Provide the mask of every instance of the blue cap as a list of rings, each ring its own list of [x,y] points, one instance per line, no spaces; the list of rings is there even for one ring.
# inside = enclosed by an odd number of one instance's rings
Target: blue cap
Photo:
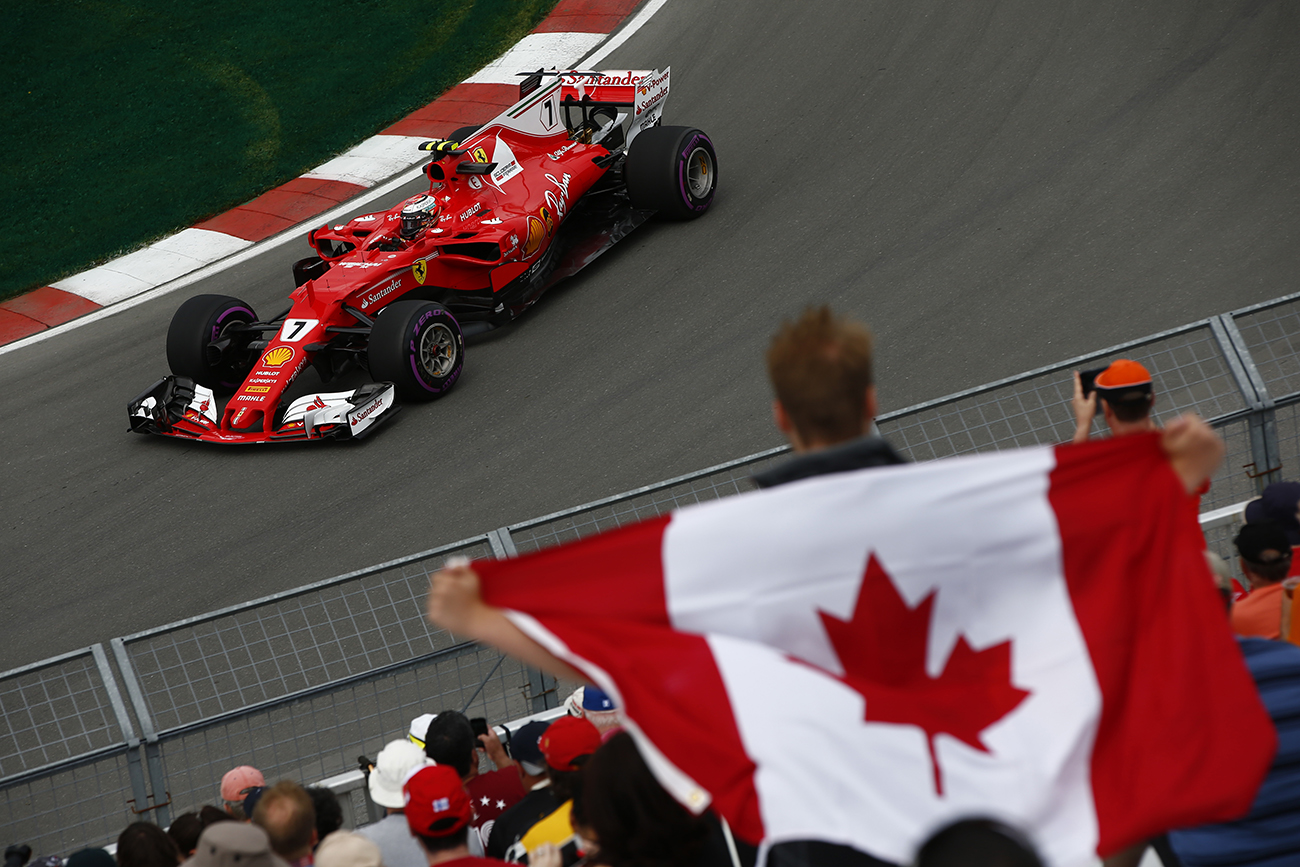
[[[547,721],[535,720],[526,724],[511,735],[510,742],[510,751],[511,757],[520,762],[532,766],[525,770],[537,769],[538,773],[544,768],[545,761],[539,746],[540,739],[550,725]]]
[[[588,685],[584,689],[582,703],[582,709],[592,711],[612,711],[616,709],[615,705],[610,697],[602,690],[597,687]]]

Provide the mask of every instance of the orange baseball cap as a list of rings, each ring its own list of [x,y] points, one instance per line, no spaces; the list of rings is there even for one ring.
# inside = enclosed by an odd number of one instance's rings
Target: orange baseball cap
[[[1116,390],[1125,390],[1141,388],[1145,387],[1149,389],[1152,384],[1152,378],[1147,369],[1139,363],[1128,359],[1117,359],[1095,378],[1095,387],[1099,389]]]

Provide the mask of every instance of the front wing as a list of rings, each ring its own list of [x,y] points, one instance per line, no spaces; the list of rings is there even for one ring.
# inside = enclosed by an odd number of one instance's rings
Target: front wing
[[[369,383],[351,391],[306,395],[291,403],[274,429],[221,430],[216,397],[212,391],[188,378],[170,375],[157,381],[127,405],[131,432],[225,444],[322,441],[328,439],[360,439],[400,411],[393,383]]]

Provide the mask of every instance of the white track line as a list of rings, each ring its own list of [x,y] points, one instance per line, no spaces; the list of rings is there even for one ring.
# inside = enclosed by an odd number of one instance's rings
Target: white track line
[[[111,304],[97,311],[0,347],[0,355],[21,349],[103,319],[185,287],[301,237],[300,223],[272,237],[258,242],[153,288]],[[420,167],[416,166],[316,217],[311,218],[312,222],[329,223],[389,194],[422,175]],[[652,0],[612,38],[572,65],[593,66],[622,45],[669,1]],[[190,232],[204,232],[211,235],[222,234],[196,229],[187,229],[148,248],[194,258],[202,258],[198,251],[178,239]],[[119,271],[120,259],[99,267],[114,272],[121,280],[121,292],[132,286],[139,287],[142,278]],[[352,150],[386,144],[369,139]],[[583,39],[569,43],[566,54],[571,57]],[[72,284],[81,274],[59,282],[56,286]],[[331,163],[326,163],[305,176],[313,177]],[[603,34],[578,34],[564,33],[563,36],[603,36]],[[248,244],[241,239],[228,236],[233,244]],[[409,138],[397,136],[378,136],[374,139]],[[519,78],[512,74],[508,83],[514,83]],[[528,38],[549,34],[530,34]],[[509,50],[499,60],[511,55]],[[105,290],[106,297],[113,293]]]

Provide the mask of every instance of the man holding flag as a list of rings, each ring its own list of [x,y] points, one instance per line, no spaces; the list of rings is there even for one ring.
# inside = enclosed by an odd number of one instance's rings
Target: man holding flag
[[[512,561],[449,567],[431,578],[428,615],[434,623],[554,673],[598,684],[619,704],[647,763],[667,790],[692,811],[711,806],[751,842],[817,839],[848,845],[882,859],[906,862],[930,832],[956,818],[978,813],[1024,829],[1054,867],[1086,863],[1170,829],[1245,813],[1272,757],[1277,740],[1224,621],[1184,499],[1214,473],[1224,449],[1210,427],[1191,417],[1175,420],[1162,432],[1082,445],[1030,449],[812,478],[704,505]],[[944,527],[945,543],[935,545],[934,526]]]

